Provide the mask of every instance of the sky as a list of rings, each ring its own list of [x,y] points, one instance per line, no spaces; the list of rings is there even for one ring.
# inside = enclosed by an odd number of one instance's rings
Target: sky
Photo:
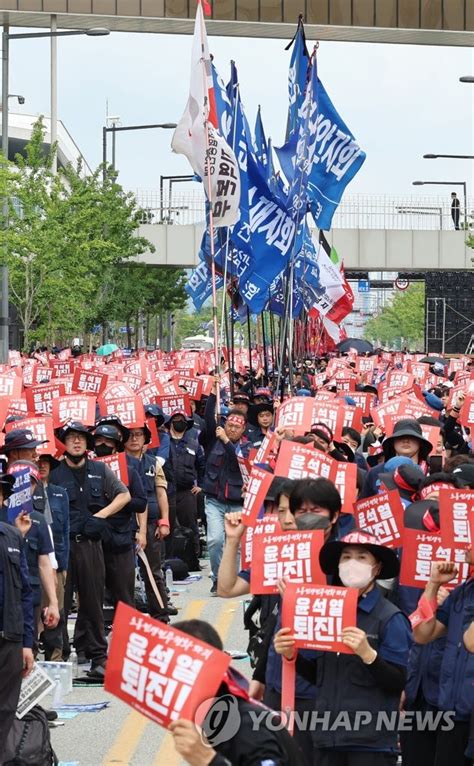
[[[460,75],[474,74],[474,50],[467,48],[321,42],[318,53],[318,73],[336,107],[367,154],[366,162],[345,193],[402,196],[420,195],[420,190],[412,186],[412,180],[467,181],[469,195],[474,198],[474,161],[421,159],[424,153],[474,154],[474,86],[459,83]],[[102,131],[108,102],[109,114],[119,116],[123,125],[178,121],[184,109],[189,86],[189,70],[192,38],[188,36],[115,33],[107,37],[72,37],[58,40],[58,113],[91,167],[97,167],[102,158]],[[209,37],[209,46],[219,73],[227,82],[231,58],[237,63],[243,104],[252,126],[260,103],[267,136],[271,136],[275,146],[283,142],[287,109],[287,80],[289,57],[283,40]],[[160,175],[190,174],[191,170],[185,158],[170,152],[171,131],[151,130],[117,134],[117,165],[122,185],[129,190],[158,190]],[[12,40],[10,46],[10,93],[22,94],[27,101],[22,108],[11,102],[11,110],[37,115],[50,113],[49,40]],[[422,196],[449,196],[451,189],[425,186],[421,191]]]

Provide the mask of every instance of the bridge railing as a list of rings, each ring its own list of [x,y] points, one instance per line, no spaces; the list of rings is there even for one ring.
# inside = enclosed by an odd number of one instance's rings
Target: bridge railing
[[[435,230],[454,230],[454,224],[451,213],[451,201],[449,197],[408,196],[404,197],[394,197],[379,195],[346,195],[340,204],[333,219],[333,228],[346,229]],[[143,212],[142,223],[169,225],[192,224],[202,222],[205,217],[205,206],[204,195],[200,192],[173,195],[171,199],[164,195],[162,199],[158,190],[138,190],[134,193]],[[460,198],[460,227],[474,231],[474,198],[468,198],[467,203],[467,214],[465,223],[464,201]]]

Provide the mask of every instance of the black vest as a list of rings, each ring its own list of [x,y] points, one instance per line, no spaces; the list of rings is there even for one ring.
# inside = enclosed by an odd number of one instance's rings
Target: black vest
[[[317,653],[318,657],[317,664],[315,707],[321,721],[313,732],[314,745],[318,748],[365,747],[381,750],[398,747],[397,717],[400,695],[387,693],[377,685],[370,671],[358,656],[326,652]],[[381,595],[370,613],[361,610],[357,610],[357,627],[366,632],[369,644],[377,651],[387,622],[399,609]],[[386,713],[390,723],[393,717],[393,724],[389,732],[390,724],[382,725],[377,731],[377,717],[378,713]],[[355,715],[360,711],[366,711],[372,714],[371,722],[367,723]]]
[[[217,440],[208,455],[203,485],[204,492],[208,495],[215,498],[221,502],[228,502],[243,503],[242,493],[243,481],[236,455],[230,455],[225,446],[221,440]],[[247,442],[241,442],[241,446],[246,446]]]
[[[24,632],[24,619],[22,605],[22,585],[20,555],[23,544],[22,536],[18,530],[7,524],[0,522],[0,574],[3,578],[3,598],[2,611],[3,625],[1,633],[3,638],[10,641],[22,641]]]
[[[170,439],[170,456],[169,461],[171,464],[173,479],[177,490],[187,490],[191,489],[197,479],[196,458],[199,447],[198,439],[187,433],[180,440]]]
[[[159,513],[157,501],[155,483],[156,467],[157,461],[155,456],[145,452],[139,461],[137,468],[142,481],[147,498],[148,508],[148,521],[154,521],[159,518]]]
[[[52,472],[50,478],[51,482],[64,488],[68,492],[70,513],[70,535],[72,536],[83,533],[84,525],[89,516],[93,515],[106,506],[109,502],[105,494],[105,464],[98,461],[86,459],[85,478],[82,487],[74,477],[74,469],[69,468],[65,461],[61,461],[60,465]]]

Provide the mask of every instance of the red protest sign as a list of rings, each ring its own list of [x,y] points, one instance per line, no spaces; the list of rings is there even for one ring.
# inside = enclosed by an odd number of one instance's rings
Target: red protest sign
[[[27,415],[28,409],[26,398],[22,397],[10,399],[9,404],[8,411],[7,415]]]
[[[177,410],[184,410],[188,416],[191,416],[191,410],[189,402],[189,395],[181,393],[180,395],[161,396],[157,398],[157,402],[162,409],[165,415],[170,415]]]
[[[433,534],[423,531],[405,528],[403,536],[403,551],[399,581],[401,585],[405,585],[420,588],[424,588],[430,577],[432,563],[439,561],[450,562],[455,562],[459,572],[455,579],[446,585],[447,588],[452,588],[460,584],[468,577],[470,566],[465,561],[465,549],[459,549],[447,548],[442,544],[440,535]]]
[[[38,446],[36,450],[38,454],[52,454],[56,451],[53,418],[47,415],[42,417],[34,417],[26,418],[21,421],[21,428],[31,430],[36,440],[41,441],[46,441],[46,443]],[[18,427],[17,421],[6,424],[5,429],[6,433]]]
[[[277,581],[285,577],[291,582],[300,583],[325,583],[326,579],[319,565],[319,552],[324,542],[324,530],[312,530],[310,531],[292,531],[271,535],[254,533],[253,540],[253,556],[251,573],[250,590],[252,594],[261,594],[278,593]]]
[[[193,721],[198,707],[203,717],[197,723],[201,723],[207,711],[203,705],[206,700],[211,701],[220,684],[231,660],[230,656],[189,635],[142,614],[119,601],[115,614],[112,637],[108,655],[104,689],[113,694],[147,717],[166,728],[171,722],[180,718]]]
[[[252,527],[255,523],[268,491],[274,478],[273,474],[254,465],[251,470],[248,482],[246,486],[241,520],[244,525]]]
[[[364,374],[372,376],[374,372],[375,368],[375,359],[366,357],[357,357],[355,364],[356,364],[355,369],[357,373]]]
[[[281,404],[276,413],[276,427],[292,430],[297,435],[303,435],[310,431],[312,423],[315,422],[314,418],[315,400],[310,397],[292,397]]]
[[[95,457],[94,460],[104,463],[113,471],[117,478],[127,486],[129,482],[128,469],[126,455],[123,451],[122,453],[118,453],[101,457]]]
[[[143,379],[139,376],[128,373],[123,373],[121,380],[135,393],[139,391],[143,384]]]
[[[369,531],[378,538],[382,545],[392,548],[397,548],[401,546],[404,510],[398,490],[390,490],[354,503],[354,513],[357,528]]]
[[[459,420],[462,425],[466,428],[473,429],[474,427],[474,395],[469,393],[466,397],[460,413]]]
[[[472,542],[470,528],[470,519],[474,520],[474,491],[442,488],[439,493],[440,533],[442,544],[450,549],[459,548],[470,549]]]
[[[106,389],[108,376],[104,373],[78,368],[74,372],[73,382],[72,387],[74,391],[92,394],[98,396]]]
[[[264,464],[271,463],[272,459],[276,457],[278,453],[278,445],[277,438],[274,432],[267,433],[255,455],[254,459],[254,463],[259,464]]]
[[[194,400],[200,400],[202,394],[203,384],[202,380],[200,378],[188,377],[182,375],[175,377],[175,381],[178,386],[183,386],[185,387],[190,398]]]
[[[114,381],[116,382],[108,383],[106,388],[98,398],[98,402],[101,413],[107,401],[115,400],[123,397],[134,396],[134,392],[131,387],[122,381]]]
[[[64,375],[72,375],[76,366],[75,360],[71,360],[61,361],[51,361],[50,364],[51,369],[53,370],[52,379],[60,378]]]
[[[54,426],[59,427],[72,420],[79,421],[88,426],[95,426],[96,412],[96,398],[91,396],[76,394],[71,394],[53,400],[52,411]]]
[[[22,379],[15,375],[4,374],[0,374],[0,397],[7,396],[14,398],[20,398],[22,394]]]
[[[53,376],[53,370],[49,367],[42,367],[37,365],[32,369],[31,385],[35,385],[44,384],[50,382]]]
[[[115,398],[109,398],[106,402],[102,402],[100,409],[101,415],[105,416],[111,414],[115,415],[119,417],[123,425],[129,428],[137,427],[138,428],[143,427],[145,420],[145,414],[143,402],[136,394],[130,396]]]
[[[292,479],[313,478],[326,478],[333,482],[341,495],[343,513],[353,513],[353,503],[356,496],[357,468],[356,464],[337,461],[321,452],[290,441],[282,441],[275,467],[275,475],[281,476]]]
[[[297,585],[293,583],[288,583],[283,597],[282,610],[282,627],[289,628],[296,641],[296,646],[300,648],[321,650],[325,651],[352,654],[352,650],[342,643],[342,629],[357,626],[357,607],[358,591],[352,588],[311,585]]]
[[[146,419],[146,424],[151,434],[151,439],[148,445],[147,445],[149,449],[154,448],[158,448],[160,445],[160,437],[155,418],[151,417]]]
[[[65,385],[57,380],[56,382],[43,385],[35,386],[26,389],[25,395],[29,413],[34,414],[52,414],[52,406],[53,400],[65,395]]]
[[[421,425],[422,432],[423,438],[430,442],[432,446],[434,451],[436,451],[440,439],[440,435],[441,425],[439,427],[435,426],[431,426]]]
[[[412,387],[414,382],[414,377],[412,374],[398,370],[394,370],[388,374],[387,379],[387,388],[394,389],[401,391],[408,389]]]
[[[4,427],[7,416],[9,411],[10,403],[10,399],[7,397],[2,397],[0,400],[0,431],[2,431]]]
[[[162,396],[164,393],[162,384],[156,381],[144,386],[137,391],[137,395],[139,396],[142,401],[144,405],[152,404],[156,403],[157,396]]]
[[[252,564],[253,538],[254,534],[257,533],[257,536],[264,534],[275,534],[279,532],[281,528],[277,514],[267,514],[262,519],[257,521],[254,527],[247,526],[241,540],[241,568],[245,569]]]
[[[361,408],[357,406],[345,405],[339,405],[336,423],[333,433],[335,439],[340,440],[342,437],[342,430],[346,427],[351,427],[358,431],[361,431],[362,425],[362,420],[363,412]]]
[[[370,410],[373,404],[375,399],[375,393],[355,391],[351,393],[351,398],[356,402],[357,406],[361,408],[363,417],[370,417]]]

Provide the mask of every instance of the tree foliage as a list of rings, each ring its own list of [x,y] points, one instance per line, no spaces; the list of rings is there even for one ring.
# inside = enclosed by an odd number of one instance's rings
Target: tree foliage
[[[365,328],[365,338],[386,347],[407,346],[411,349],[419,348],[423,346],[425,315],[425,291],[424,284],[414,284],[404,292],[397,292],[393,297],[390,304],[386,305],[380,313],[368,321]]]
[[[184,305],[183,273],[176,269],[155,269],[133,261],[142,252],[155,250],[146,239],[137,235],[141,214],[133,195],[125,192],[117,181],[117,175],[109,168],[99,168],[88,176],[80,165],[52,172],[52,160],[56,147],[45,151],[43,123],[41,117],[35,125],[23,155],[17,155],[14,163],[0,161],[0,191],[8,204],[1,209],[2,225],[0,232],[1,262],[9,267],[10,301],[15,305],[24,330],[24,348],[36,339],[48,343],[65,342],[96,324],[116,319],[124,322],[138,311],[157,313]]]

